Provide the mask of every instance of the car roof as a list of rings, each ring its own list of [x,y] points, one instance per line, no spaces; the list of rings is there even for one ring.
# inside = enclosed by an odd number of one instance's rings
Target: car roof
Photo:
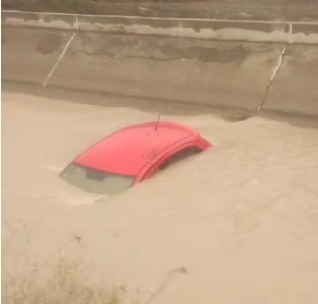
[[[120,130],[103,139],[88,149],[74,160],[80,165],[108,172],[117,173],[125,175],[136,175],[151,158],[170,146],[187,137],[191,136],[200,135],[197,131],[189,127],[174,123],[161,121],[159,122],[149,122],[130,126]]]

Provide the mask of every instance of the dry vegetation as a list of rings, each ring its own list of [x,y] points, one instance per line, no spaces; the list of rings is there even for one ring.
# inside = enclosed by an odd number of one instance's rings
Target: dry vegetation
[[[58,304],[62,303],[75,304],[117,304],[121,303],[121,297],[122,291],[115,287],[111,290],[105,287],[101,284],[95,284],[89,283],[83,271],[79,262],[68,261],[63,258],[59,258],[45,284],[37,283],[37,273],[32,273],[26,277],[5,279],[2,283],[2,304]]]
[[[27,254],[29,243],[29,234],[24,224],[12,225],[3,220],[2,225],[4,233],[2,233],[2,299],[1,303],[6,304],[94,304],[121,304],[125,291],[124,287],[111,286],[107,285],[103,282],[94,280],[90,274],[92,271],[84,262],[68,257],[67,251],[72,246],[79,246],[81,241],[77,235],[72,235],[70,239],[54,254],[37,265],[29,262],[29,258]],[[7,261],[14,256],[15,262],[14,269],[7,267]],[[22,265],[27,271],[19,269],[21,266],[20,260],[23,260]]]

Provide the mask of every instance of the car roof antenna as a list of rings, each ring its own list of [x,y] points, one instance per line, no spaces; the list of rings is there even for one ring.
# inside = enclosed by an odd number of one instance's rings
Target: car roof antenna
[[[159,113],[157,120],[157,122],[154,129],[155,129],[156,132],[158,129],[159,124],[161,116],[161,113]]]

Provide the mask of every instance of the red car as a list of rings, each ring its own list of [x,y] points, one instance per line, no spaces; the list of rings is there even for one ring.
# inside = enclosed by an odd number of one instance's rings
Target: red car
[[[165,168],[170,164],[193,154],[204,151],[212,145],[195,130],[189,127],[170,122],[156,122],[150,122],[134,125],[124,128],[108,136],[89,148],[73,160],[64,170],[61,174],[62,178],[74,186],[79,187],[87,191],[102,194],[113,194],[121,192],[142,181],[149,178],[158,170]]]

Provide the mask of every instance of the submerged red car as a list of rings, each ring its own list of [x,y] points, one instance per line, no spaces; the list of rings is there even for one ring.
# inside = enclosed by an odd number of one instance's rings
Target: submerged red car
[[[195,130],[189,127],[171,122],[155,121],[130,126],[122,129],[108,136],[89,148],[73,160],[64,170],[60,176],[69,183],[90,192],[102,194],[113,194],[125,191],[132,186],[149,178],[158,170],[165,168],[170,164],[196,153],[204,151],[212,145]]]

